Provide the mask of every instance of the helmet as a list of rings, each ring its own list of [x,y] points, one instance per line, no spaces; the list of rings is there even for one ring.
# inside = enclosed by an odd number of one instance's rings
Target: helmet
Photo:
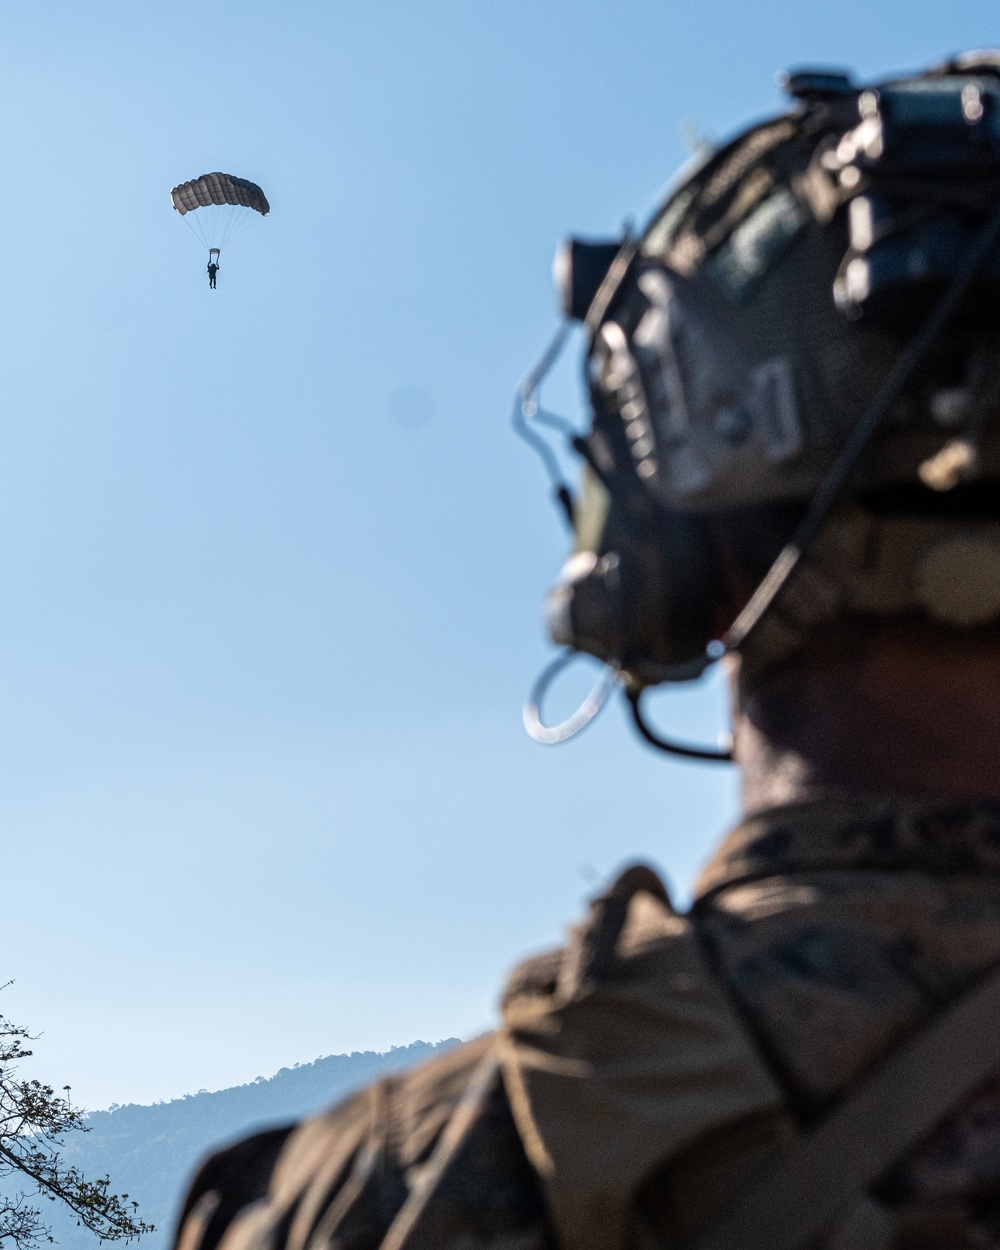
[[[685,174],[641,234],[615,244],[570,241],[556,258],[564,313],[585,322],[591,427],[572,443],[584,460],[583,487],[571,507],[576,547],[548,599],[547,617],[554,641],[605,659],[620,674],[638,716],[638,693],[651,684],[692,679],[728,650],[741,651],[746,669],[757,673],[805,642],[811,628],[844,612],[881,615],[922,612],[954,626],[977,625],[1000,615],[1000,91],[1000,52],[969,53],[919,74],[859,87],[844,73],[805,70],[786,77],[792,110],[750,128]],[[734,619],[725,572],[734,562],[757,589]],[[522,391],[519,421],[531,415],[538,371]]]

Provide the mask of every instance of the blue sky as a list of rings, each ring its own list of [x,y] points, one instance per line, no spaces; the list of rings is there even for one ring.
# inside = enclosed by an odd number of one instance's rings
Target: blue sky
[[[40,1032],[37,1071],[92,1108],[232,1084],[316,1055],[475,1032],[489,1024],[504,971],[516,957],[556,940],[598,879],[638,856],[659,864],[680,894],[737,806],[732,771],[670,763],[637,743],[616,706],[578,742],[547,751],[523,736],[519,703],[548,653],[539,606],[567,548],[539,466],[508,430],[512,391],[555,325],[548,266],[560,235],[615,233],[626,216],[642,219],[685,154],[684,127],[713,138],[781,105],[774,72],[800,63],[844,64],[865,75],[919,66],[950,51],[1000,42],[995,2],[675,3],[671,0],[345,3],[93,0],[88,6],[36,0],[0,8],[0,821],[4,848],[4,1012]],[[253,178],[267,190],[273,213],[223,255],[218,291],[208,292],[201,249],[168,205],[169,186],[214,168]],[[660,699],[661,722],[710,738],[725,725],[725,694],[712,683]],[[578,412],[577,361],[566,360],[547,398]]]

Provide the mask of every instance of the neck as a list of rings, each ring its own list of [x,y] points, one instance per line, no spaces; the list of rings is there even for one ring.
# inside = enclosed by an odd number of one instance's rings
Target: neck
[[[843,621],[815,635],[802,654],[762,675],[750,690],[739,689],[735,729],[736,755],[743,774],[743,804],[747,811],[798,801],[825,787],[861,792],[889,791],[933,796],[1000,798],[1000,630],[956,630],[916,621]]]

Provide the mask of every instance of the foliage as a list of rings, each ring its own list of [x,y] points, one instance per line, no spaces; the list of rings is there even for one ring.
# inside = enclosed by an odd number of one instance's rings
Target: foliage
[[[25,1045],[33,1036],[0,1015],[0,1246],[28,1250],[43,1240],[52,1241],[40,1202],[48,1200],[72,1211],[77,1224],[95,1234],[101,1241],[130,1240],[154,1229],[137,1216],[138,1203],[128,1203],[128,1194],[117,1195],[111,1192],[109,1176],[89,1181],[78,1168],[66,1164],[61,1153],[66,1132],[88,1131],[82,1111],[54,1093],[52,1087],[35,1080],[17,1080],[16,1064],[33,1053]]]

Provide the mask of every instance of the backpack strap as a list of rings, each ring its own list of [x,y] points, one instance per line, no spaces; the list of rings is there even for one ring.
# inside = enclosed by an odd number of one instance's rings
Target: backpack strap
[[[1000,1070],[1000,971],[993,972],[909,1043],[889,1057],[862,1086],[851,1093],[818,1127],[799,1138],[765,1176],[750,1183],[736,1198],[717,1223],[695,1242],[692,1250],[802,1250],[829,1224],[873,1206],[865,1192],[968,1096]]]

